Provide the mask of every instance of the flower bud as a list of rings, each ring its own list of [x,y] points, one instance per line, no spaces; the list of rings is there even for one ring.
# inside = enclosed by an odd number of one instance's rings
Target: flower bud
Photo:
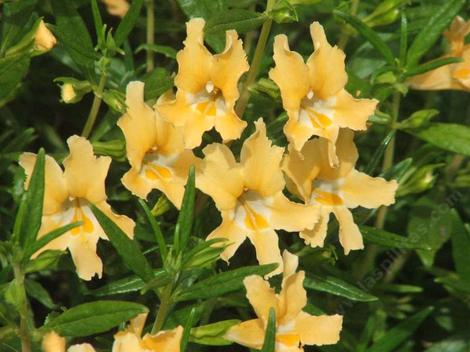
[[[60,86],[61,90],[61,101],[67,104],[71,104],[79,102],[83,97],[86,94],[92,90],[91,84],[87,81],[80,81],[70,77],[60,77],[55,79],[55,81],[62,82]]]
[[[34,46],[35,50],[41,53],[44,53],[50,50],[57,44],[57,40],[51,32],[46,26],[43,20],[41,20],[35,34],[34,41]]]
[[[56,332],[52,331],[43,336],[42,347],[44,351],[45,352],[65,352],[66,347],[66,343],[65,338],[59,336]]]
[[[116,16],[123,17],[125,16],[130,6],[127,0],[102,0],[106,7],[109,14]]]

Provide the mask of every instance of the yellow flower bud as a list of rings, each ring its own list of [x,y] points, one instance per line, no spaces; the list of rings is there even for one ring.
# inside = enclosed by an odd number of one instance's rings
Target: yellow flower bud
[[[61,97],[63,102],[68,104],[69,103],[74,103],[77,96],[76,92],[73,86],[74,85],[70,83],[66,83],[61,86]]]
[[[124,17],[128,10],[130,6],[127,0],[102,0],[106,7],[107,7],[107,11],[112,15],[122,17]]]
[[[35,49],[41,52],[46,52],[50,50],[56,45],[57,41],[57,40],[51,32],[46,26],[44,22],[44,21],[41,20],[35,35],[34,43],[35,45]]]
[[[47,333],[44,337],[42,343],[42,347],[44,351],[45,352],[65,352],[66,347],[66,343],[65,338],[64,338],[60,336],[55,332],[54,331]]]

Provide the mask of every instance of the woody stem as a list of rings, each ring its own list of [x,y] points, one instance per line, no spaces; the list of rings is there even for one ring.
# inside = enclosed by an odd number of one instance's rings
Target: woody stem
[[[238,116],[242,116],[244,112],[249,101],[250,95],[250,89],[256,79],[263,56],[267,41],[269,37],[270,30],[272,25],[272,19],[267,19],[263,24],[259,38],[256,47],[253,59],[240,95],[240,99],[239,99],[235,109]],[[274,4],[274,0],[267,0],[266,12],[270,11]]]
[[[104,89],[107,79],[107,74],[103,73],[100,79],[97,90],[96,89],[93,102],[86,122],[81,135],[86,138],[88,138],[90,134],[95,122],[101,105]]]
[[[147,20],[146,29],[147,27],[146,36],[146,41],[149,46],[154,45],[155,39],[154,35],[155,31],[155,21],[154,4],[154,0],[147,0],[146,4],[147,16]],[[154,68],[154,53],[150,47],[148,47],[146,54],[146,71],[151,72]]]

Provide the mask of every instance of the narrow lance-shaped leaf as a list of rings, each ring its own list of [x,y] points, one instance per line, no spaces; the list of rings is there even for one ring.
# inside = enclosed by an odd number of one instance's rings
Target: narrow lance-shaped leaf
[[[268,322],[265,335],[264,342],[262,347],[261,352],[273,352],[275,351],[276,339],[275,341],[276,333],[276,313],[273,307],[271,307],[269,311]]]
[[[195,170],[192,166],[189,171],[188,178],[185,189],[182,205],[175,228],[174,237],[174,245],[176,253],[180,253],[185,248],[190,236],[192,228],[194,211],[195,196],[196,192],[195,185]]]
[[[163,234],[159,225],[152,214],[150,210],[147,206],[145,202],[143,200],[139,199],[139,203],[142,208],[143,209],[148,221],[150,225],[160,250],[161,256],[164,263],[167,256],[167,250],[165,240]]]
[[[96,302],[86,303],[76,306],[49,320],[41,329],[43,331],[50,331],[52,330],[65,337],[78,337],[87,336],[104,332],[109,330],[122,323],[127,321],[141,313],[145,313],[149,310],[145,306],[136,303],[121,301],[94,301]]]
[[[119,47],[127,38],[130,32],[131,32],[135,25],[141,11],[141,9],[144,3],[144,0],[133,0],[131,6],[122,20],[118,26],[114,37],[116,45]]]
[[[442,58],[430,61],[411,69],[406,72],[405,71],[404,77],[410,77],[416,75],[422,74],[432,70],[434,70],[442,66],[462,62],[463,60],[462,58],[454,57],[445,57],[447,58]]]
[[[367,174],[373,174],[377,166],[382,158],[384,154],[385,150],[390,142],[393,138],[395,134],[395,130],[393,130],[388,133],[374,153],[369,163],[365,169],[364,172]]]
[[[233,319],[229,320],[220,321],[215,323],[200,326],[190,329],[190,341],[199,344],[206,345],[219,346],[228,345],[232,344],[232,341],[227,340],[223,337],[229,328],[235,325],[240,323],[240,320]]]
[[[365,39],[369,41],[374,48],[385,58],[389,65],[394,66],[395,62],[394,56],[391,50],[385,42],[380,38],[378,34],[359,19],[346,13],[336,10],[335,9],[334,14],[344,20],[358,31]]]
[[[45,183],[44,179],[45,169],[45,153],[42,148],[38,153],[29,184],[28,189],[23,196],[15,221],[13,236],[14,240],[21,244],[23,248],[28,248],[35,240],[41,225],[43,207],[44,191]]]
[[[441,35],[444,30],[451,22],[460,11],[463,6],[466,2],[466,0],[450,0],[443,3],[439,6],[433,16],[429,20],[416,37],[410,46],[407,55],[407,60],[406,64],[408,68],[414,67],[418,63],[421,58],[433,45]]]
[[[394,248],[409,249],[414,249],[429,250],[430,248],[424,244],[418,239],[413,238],[409,238],[402,236],[383,230],[372,227],[366,226],[360,226],[361,232],[363,235],[364,239],[367,243],[371,243],[386,247]]]
[[[92,205],[92,210],[99,223],[110,240],[113,246],[122,258],[125,264],[136,274],[142,278],[145,282],[150,281],[154,277],[152,269],[150,265],[138,246],[137,242],[131,239],[110,219],[100,210],[96,206]]]
[[[317,291],[329,293],[334,295],[344,297],[352,301],[367,302],[377,301],[378,298],[362,290],[355,286],[340,279],[330,276],[326,277],[322,277],[315,275],[308,275],[305,279],[304,284],[307,289],[315,290]]]
[[[91,0],[91,4],[94,23],[96,33],[97,37],[98,43],[104,43],[105,39],[105,35],[103,23],[99,9],[98,5],[97,0]]]
[[[193,326],[196,322],[196,307],[193,307],[190,312],[187,318],[184,326],[183,335],[181,339],[180,348],[180,352],[185,352],[190,339],[191,331],[191,330]]]
[[[433,307],[428,307],[407,319],[389,330],[370,347],[366,352],[389,352],[393,351],[410,337],[426,318],[433,310]]]
[[[470,233],[468,229],[463,223],[458,214],[455,210],[451,210],[452,226],[452,254],[456,270],[459,275],[461,281],[462,281],[470,286],[470,258],[469,254],[470,244]]]
[[[235,29],[239,33],[245,33],[249,31],[254,30],[261,26],[265,21],[269,19],[266,14],[257,12],[239,9],[234,9],[217,13],[209,18],[206,27],[205,32],[207,35],[224,33],[226,30]]]

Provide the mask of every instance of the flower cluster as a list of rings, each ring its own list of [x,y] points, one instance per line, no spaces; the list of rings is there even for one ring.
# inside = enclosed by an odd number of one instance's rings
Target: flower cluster
[[[274,66],[268,75],[280,88],[283,105],[289,118],[284,130],[289,143],[286,154],[285,148],[273,145],[267,136],[265,122],[260,118],[254,123],[255,131],[244,141],[238,159],[225,142],[239,139],[247,124],[234,110],[239,97],[238,84],[240,78],[249,68],[242,42],[235,31],[227,31],[225,51],[213,56],[204,45],[204,20],[197,18],[187,22],[187,37],[182,50],[177,54],[178,71],[175,79],[176,93],[166,92],[152,108],[144,102],[144,83],[136,81],[128,83],[126,95],[127,112],[117,122],[125,137],[127,157],[131,168],[122,177],[122,184],[136,196],[145,199],[154,188],[160,190],[178,209],[181,205],[189,168],[195,166],[197,188],[212,198],[222,217],[222,223],[208,235],[208,239],[223,238],[229,241],[221,256],[227,262],[247,237],[253,243],[259,264],[278,263],[278,268],[267,277],[283,272],[282,290],[279,295],[260,277],[249,277],[244,280],[248,298],[259,318],[232,327],[225,338],[252,348],[261,348],[268,311],[272,307],[276,310],[276,351],[301,351],[304,344],[330,344],[338,342],[342,321],[340,316],[311,316],[301,310],[306,304],[306,294],[303,285],[304,272],[295,273],[299,259],[287,251],[281,256],[277,231],[297,232],[309,246],[324,246],[330,212],[338,218],[340,242],[346,253],[363,248],[362,236],[349,209],[357,207],[373,208],[394,203],[397,182],[371,177],[355,169],[358,152],[353,140],[355,131],[367,129],[367,120],[374,110],[378,101],[353,98],[345,89],[347,78],[344,52],[328,43],[322,26],[315,21],[310,28],[315,50],[306,63],[298,53],[290,50],[286,35],[278,35],[274,42]],[[114,214],[106,201],[104,183],[111,161],[110,157],[94,157],[91,143],[82,137],[74,136],[68,139],[70,154],[63,162],[64,171],[51,156],[46,159],[46,182],[43,221],[39,236],[70,222],[81,221],[80,225],[50,243],[45,249],[69,249],[80,277],[88,281],[96,274],[101,278],[102,264],[96,252],[97,240],[107,238],[90,209],[92,203],[113,220],[129,237],[133,236],[134,221],[126,217]],[[125,331],[116,334],[113,351],[177,351],[182,329],[141,337],[145,317],[139,315]],[[196,157],[192,150],[201,146],[203,134],[213,128],[220,134],[223,143],[213,143],[204,147],[202,159]],[[37,156],[27,153],[22,155],[20,162],[29,178]],[[90,345],[71,346],[68,351],[94,351]],[[294,202],[284,193],[286,189],[303,203]],[[65,349],[65,343],[55,336],[50,339]]]

